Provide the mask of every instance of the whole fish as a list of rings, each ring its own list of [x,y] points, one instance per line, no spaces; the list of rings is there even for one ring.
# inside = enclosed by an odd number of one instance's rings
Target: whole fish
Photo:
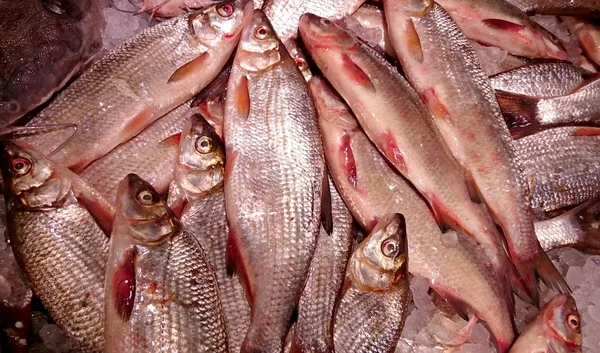
[[[506,0],[523,11],[532,14],[559,15],[581,15],[595,17],[600,16],[600,0]]]
[[[303,76],[276,36],[265,14],[260,10],[255,10],[250,24],[245,27],[234,62],[227,91],[224,131],[227,157],[225,175],[225,191],[227,215],[229,223],[228,256],[243,284],[252,310],[251,324],[243,343],[241,353],[260,352],[281,352],[292,314],[302,291],[319,233],[323,185],[326,180],[324,156],[313,105]]]
[[[331,91],[321,79],[313,78],[309,85],[316,105],[325,148],[325,156],[333,179],[343,199],[358,222],[366,231],[371,231],[379,220],[392,213],[402,213],[406,219],[409,253],[409,270],[412,274],[426,278],[430,281],[430,286],[443,298],[447,299],[460,314],[466,317],[468,313],[485,321],[496,340],[501,352],[505,352],[513,341],[512,314],[498,278],[492,274],[478,256],[482,251],[481,247],[473,248],[469,239],[451,231],[442,234],[428,206],[410,184],[393,170],[368,139],[349,110]]]
[[[330,178],[329,185],[333,218],[333,232],[329,235],[322,226],[318,239],[315,252],[311,262],[308,278],[298,304],[298,316],[293,337],[291,353],[309,352],[334,353],[333,331],[334,313],[335,305],[338,299],[346,273],[346,267],[351,250],[354,236],[352,224],[353,218]]]
[[[84,352],[104,353],[104,328],[103,311],[105,266],[108,254],[108,236],[95,219],[104,221],[99,223],[109,227],[113,209],[72,172],[51,162],[38,151],[22,141],[4,141],[2,165],[8,211],[7,218],[9,239],[16,257],[35,295],[39,297],[57,325],[74,338]]]
[[[502,248],[494,224],[481,206],[472,201],[462,170],[449,152],[436,128],[426,107],[408,83],[387,61],[372,49],[354,38],[330,21],[307,13],[301,18],[300,30],[304,43],[325,76],[353,110],[366,133],[382,153],[399,172],[412,182],[430,203],[439,222],[455,230],[464,231],[482,244],[486,244],[493,262],[502,274],[506,272],[500,258]]]
[[[562,19],[568,26],[570,33],[577,38],[583,50],[589,59],[591,59],[595,64],[600,65],[600,28],[598,24],[592,21],[573,17],[563,16]],[[599,10],[600,8],[600,1],[599,3]]]
[[[242,342],[250,322],[250,309],[239,280],[228,275],[227,270],[226,248],[228,232],[223,185],[225,158],[225,148],[216,132],[202,116],[194,115],[189,121],[182,135],[179,155],[177,160],[176,177],[169,190],[169,202],[174,211],[182,210],[180,219],[183,229],[193,235],[205,251],[207,257],[215,272],[227,330],[228,346],[230,352],[240,352]]]
[[[580,86],[584,81],[590,77],[590,73],[583,69],[569,62],[549,62],[533,63],[491,76],[490,81],[492,88],[496,90],[501,91],[535,97],[546,98],[567,95]]]
[[[202,248],[190,233],[183,229],[173,213],[152,187],[134,174],[129,174],[119,186],[114,223],[111,236],[109,257],[107,263],[105,293],[106,353],[137,352],[227,352],[227,336],[215,274]]]
[[[584,127],[560,127],[546,130],[514,141],[516,152],[516,158],[522,166],[524,174],[529,184],[531,204],[533,208],[550,211],[579,204],[600,195],[600,128]]]
[[[546,304],[529,324],[521,334],[511,349],[509,353],[582,353],[581,320],[574,299],[570,296],[566,294],[560,294],[555,297]]]
[[[584,252],[599,255],[600,251],[600,198],[594,198],[563,214],[553,218],[535,223],[536,235],[544,250],[548,251],[564,247],[572,247]]]
[[[549,287],[563,291],[569,290],[567,284],[540,246],[534,234],[533,216],[529,202],[527,185],[521,167],[515,157],[516,153],[509,130],[505,124],[493,90],[490,85],[469,42],[447,12],[433,1],[413,0],[384,0],[384,7],[393,44],[406,75],[430,110],[441,133],[454,156],[463,168],[472,187],[477,191],[504,232],[512,261],[536,303],[539,297],[537,279],[541,278]],[[508,276],[507,272],[501,273],[504,264],[501,260],[496,262],[496,272]],[[497,258],[504,254],[502,245],[491,243],[499,248]]]
[[[203,8],[217,2],[217,0],[142,0],[137,6],[139,7],[139,11],[150,13],[152,16],[162,18],[170,18],[178,16],[188,12]]]
[[[53,160],[78,172],[94,160],[104,155],[121,143],[128,140],[164,114],[191,98],[210,82],[221,70],[230,56],[238,40],[244,14],[241,0],[235,0],[221,3],[153,26],[133,37],[97,62],[63,92],[45,109],[26,126],[31,128],[45,130],[24,138],[44,153],[51,154]],[[247,6],[246,13],[250,11],[251,6]]]
[[[134,173],[150,183],[159,194],[165,193],[168,189],[169,184],[172,180],[175,167],[174,161],[178,153],[181,132],[187,120],[198,109],[189,107],[192,101],[188,101],[154,122],[140,133],[130,140],[118,146],[106,155],[87,166],[80,176],[108,199],[114,202],[117,196],[116,192],[119,184],[127,174]]]
[[[355,249],[348,263],[344,292],[336,310],[334,331],[335,353],[366,353],[373,352],[390,353],[394,352],[402,331],[408,312],[408,306],[411,301],[408,273],[409,262],[408,245],[405,220],[401,214],[393,214],[381,219],[364,241]]]
[[[364,4],[351,15],[341,19],[340,26],[357,36],[379,52],[386,55],[392,59],[396,59],[396,54],[393,49],[387,30],[387,24],[383,14],[383,10],[376,6]]]
[[[552,58],[566,60],[568,55],[556,37],[535,22],[531,21],[525,13],[504,0],[440,0],[436,2],[443,7],[456,22],[466,37],[489,46],[495,46],[506,50],[510,53],[518,56],[531,57]]]
[[[0,1],[0,86],[0,131],[6,130],[8,126],[27,113],[46,101],[66,84],[96,53],[102,45],[101,32],[104,27],[104,21],[101,10],[109,4],[107,0],[24,0],[22,1]]]

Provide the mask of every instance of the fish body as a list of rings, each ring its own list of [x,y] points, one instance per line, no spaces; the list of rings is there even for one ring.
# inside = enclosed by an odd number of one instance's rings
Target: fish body
[[[228,257],[243,282],[252,311],[251,324],[240,352],[281,352],[283,343],[294,308],[300,298],[319,233],[322,191],[325,174],[323,151],[313,105],[303,76],[276,36],[267,18],[261,10],[255,10],[250,24],[245,27],[233,65],[227,92],[224,126],[226,146],[225,192],[227,216],[229,222]]]
[[[94,55],[102,46],[101,32],[104,26],[102,10],[109,3],[105,0],[84,0],[80,1],[68,0],[51,1],[47,0],[26,0],[24,1],[3,1],[0,5],[0,59],[0,129],[4,129],[27,113],[46,101],[66,84]]]
[[[87,352],[104,353],[103,287],[108,249],[108,238],[90,210],[100,211],[104,206],[81,193],[88,187],[77,176],[65,168],[58,167],[30,146],[18,141],[6,141],[3,159],[3,173],[7,195],[7,220],[12,249],[33,291],[40,299],[58,326],[63,329],[77,341],[79,348]],[[111,213],[113,209],[107,208],[104,212]]]
[[[183,229],[173,213],[152,187],[134,174],[130,174],[120,183],[114,224],[111,236],[105,288],[106,353],[129,352],[227,352],[227,334],[219,297],[216,277],[203,249],[190,233]]]
[[[506,0],[523,11],[530,14],[559,15],[579,15],[595,17],[600,16],[600,1],[596,0],[526,0]]]
[[[364,241],[353,251],[346,274],[346,287],[336,310],[334,332],[335,352],[344,353],[394,352],[403,329],[412,297],[409,286],[408,268],[409,258],[405,219],[401,214],[392,214],[381,219]]]
[[[452,303],[462,303],[454,307],[472,313],[487,323],[502,352],[507,350],[514,337],[511,320],[512,314],[499,281],[476,254],[481,254],[481,247],[473,248],[470,240],[451,231],[442,234],[428,206],[410,184],[393,170],[368,139],[347,107],[331,92],[322,79],[313,78],[309,85],[316,105],[325,148],[325,156],[333,179],[343,199],[357,221],[367,231],[371,231],[381,219],[392,213],[401,213],[405,217],[408,237],[409,263],[409,272],[428,279],[434,290]]]
[[[582,346],[581,327],[582,323],[574,299],[570,296],[566,294],[560,294],[555,297],[546,304],[529,324],[521,334],[509,352],[510,353],[582,353]]]
[[[490,82],[493,89],[506,92],[535,97],[554,97],[566,95],[570,93],[581,85],[589,75],[587,71],[569,62],[549,62],[547,63],[534,63],[519,67],[512,70],[500,73],[490,77]]]
[[[516,157],[522,166],[524,174],[529,184],[531,206],[536,209],[551,211],[570,206],[577,205],[600,195],[600,128],[582,127],[561,127],[546,130],[522,138],[515,141]]]
[[[393,59],[396,59],[396,54],[393,49],[387,29],[387,24],[383,14],[383,10],[376,6],[364,4],[351,15],[341,20],[340,26],[357,36],[379,52],[388,56]]]
[[[23,138],[45,153],[50,154],[53,160],[78,172],[94,160],[104,155],[121,143],[128,140],[164,114],[191,98],[210,82],[219,73],[231,54],[239,37],[243,17],[242,0],[216,5],[166,21],[147,29],[130,39],[98,61],[63,92],[45,109],[26,126],[46,129],[52,126],[52,131],[36,132]]]
[[[541,276],[546,283],[554,288],[568,288],[560,274],[542,250],[534,234],[533,216],[529,202],[527,185],[520,166],[515,157],[515,151],[509,131],[506,125],[492,89],[469,42],[447,12],[434,2],[385,0],[384,5],[389,24],[392,41],[407,76],[431,112],[440,131],[450,149],[496,220],[504,231],[512,261],[535,301],[537,297],[537,276]],[[497,249],[495,267],[501,276],[507,274],[500,271],[508,266],[502,262],[503,250],[499,238],[489,242]]]
[[[138,6],[140,12],[146,12],[151,14],[152,16],[162,18],[170,18],[178,16],[188,12],[196,10],[210,5],[215,3],[215,0],[142,0]]]
[[[589,59],[591,59],[596,65],[600,65],[600,27],[595,23],[589,20],[579,19],[574,17],[563,16],[562,19],[567,25],[571,34],[577,37],[579,43]],[[600,8],[600,2],[599,4],[599,10]]]
[[[333,232],[329,234],[321,227],[315,251],[311,263],[308,278],[298,305],[298,317],[295,328],[292,344],[294,348],[293,352],[307,352],[332,353],[334,344],[332,331],[334,310],[345,278],[346,268],[353,240],[352,216],[331,180],[329,180],[329,188],[331,193],[333,218]]]
[[[177,195],[181,197],[182,206],[174,208],[182,208],[180,219],[182,227],[195,237],[205,251],[208,259],[215,272],[227,330],[228,346],[230,352],[239,352],[250,321],[250,309],[242,287],[238,279],[227,274],[226,244],[229,229],[227,224],[223,183],[225,156],[225,148],[219,137],[209,123],[201,115],[193,115],[183,132],[175,175],[175,180],[170,188],[169,204],[178,205]]]

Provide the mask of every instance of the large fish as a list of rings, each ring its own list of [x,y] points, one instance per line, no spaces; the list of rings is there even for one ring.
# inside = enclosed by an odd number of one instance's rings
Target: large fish
[[[101,31],[104,27],[104,20],[102,16],[102,9],[109,4],[107,0],[25,0],[21,1],[0,1],[0,67],[0,131],[48,99],[61,88],[90,61],[102,45]]]
[[[598,24],[592,21],[573,17],[563,16],[562,19],[568,26],[570,33],[578,39],[579,43],[589,59],[591,59],[595,64],[600,65],[600,28]],[[600,2],[599,4],[599,10],[600,8]]]
[[[300,31],[304,42],[313,58],[325,76],[353,110],[368,136],[396,169],[414,184],[429,202],[440,222],[456,230],[464,231],[486,247],[495,265],[503,274],[507,271],[500,257],[502,249],[494,224],[483,208],[472,200],[462,171],[448,150],[435,126],[430,113],[408,82],[387,61],[371,48],[357,40],[328,20],[311,14],[306,14],[301,18]]]
[[[510,353],[582,353],[582,342],[581,331],[582,323],[574,299],[570,296],[566,294],[560,294],[555,297],[546,304],[529,324],[521,334],[509,352]]]
[[[225,176],[225,189],[227,216],[230,228],[227,253],[243,282],[252,311],[251,324],[240,352],[280,352],[294,310],[304,285],[320,229],[322,188],[326,177],[323,151],[313,105],[303,76],[276,36],[265,14],[260,10],[255,10],[251,22],[243,31],[229,81],[226,104],[224,132],[227,156]]]
[[[334,332],[335,353],[368,353],[372,352],[389,353],[394,352],[403,329],[411,299],[408,272],[409,265],[408,242],[404,217],[398,213],[382,218],[368,236],[354,251],[348,265],[344,292],[336,309]]]
[[[110,242],[110,249],[107,265],[105,291],[106,353],[143,352],[227,352],[227,334],[219,297],[216,277],[203,249],[189,232],[183,229],[173,213],[152,187],[134,174],[129,174],[119,186],[115,217]]]
[[[9,236],[14,253],[28,279],[30,285],[56,323],[77,341],[84,352],[104,353],[104,326],[103,311],[105,267],[108,253],[108,238],[105,232],[109,230],[112,219],[112,207],[70,170],[57,166],[32,147],[20,141],[6,141],[2,158],[2,167],[7,199]],[[98,224],[97,219],[104,228]]]
[[[529,184],[531,206],[536,209],[550,211],[579,204],[600,195],[600,128],[584,127],[561,127],[542,131],[514,141],[516,153],[516,159],[522,165],[524,174]]]
[[[532,14],[559,15],[580,15],[596,17],[600,16],[600,0],[506,0],[523,11]]]
[[[228,334],[228,347],[230,352],[240,352],[242,342],[250,322],[250,309],[242,287],[238,279],[227,274],[226,250],[228,231],[225,206],[223,183],[225,159],[225,148],[219,137],[209,123],[201,115],[193,115],[183,132],[174,180],[169,191],[169,202],[176,212],[182,210],[180,219],[182,227],[196,238],[203,248],[215,272]]]
[[[502,353],[506,351],[514,338],[511,309],[498,278],[493,275],[479,257],[482,251],[480,246],[475,250],[468,239],[452,231],[442,234],[428,206],[410,184],[393,170],[368,139],[349,110],[331,91],[321,79],[313,78],[309,85],[316,105],[325,148],[325,154],[330,171],[341,196],[360,225],[368,231],[372,230],[379,220],[392,213],[402,213],[406,219],[409,253],[409,269],[411,273],[428,279],[432,288],[442,297],[447,299],[463,316],[470,313],[486,322]]]
[[[514,6],[504,0],[439,0],[438,3],[452,16],[467,38],[475,40],[483,44],[500,47],[517,56],[563,59],[567,59],[568,55],[558,40],[548,31],[536,23],[530,20],[526,14]]]
[[[134,136],[152,122],[192,97],[208,84],[222,69],[235,47],[241,31],[244,12],[241,0],[234,0],[221,3],[153,26],[133,37],[97,62],[63,92],[27,126],[33,129],[43,129],[23,138],[47,154],[52,153],[51,159],[78,172],[91,162],[107,153],[119,144]],[[247,14],[252,6],[246,6]]]
[[[406,75],[429,108],[440,131],[451,151],[465,171],[467,178],[477,191],[504,232],[512,261],[534,300],[538,300],[537,277],[541,277],[548,286],[563,291],[568,290],[568,286],[540,246],[534,234],[533,217],[528,198],[528,188],[515,152],[510,133],[506,125],[492,89],[469,42],[447,12],[433,1],[411,0],[384,0],[384,6],[392,41]],[[498,252],[504,254],[502,246],[498,246]]]
[[[334,353],[332,328],[334,311],[345,277],[346,267],[353,241],[352,216],[341,197],[330,179],[329,185],[333,218],[333,232],[329,235],[322,226],[309,272],[308,278],[298,305],[298,317],[295,327],[291,353]]]
[[[544,250],[548,251],[564,247],[572,247],[587,253],[600,254],[600,198],[595,198],[563,214],[553,218],[535,223],[535,229],[537,237]]]

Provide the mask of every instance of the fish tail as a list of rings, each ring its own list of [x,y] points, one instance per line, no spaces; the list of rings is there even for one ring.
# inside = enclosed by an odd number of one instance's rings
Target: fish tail
[[[513,135],[522,136],[529,134],[539,128],[540,124],[537,118],[537,107],[538,99],[522,95],[510,93],[502,91],[496,91],[496,95],[504,116],[506,122]]]
[[[592,254],[600,254],[600,196],[584,203],[572,210],[571,221],[575,223],[576,227],[581,232],[580,239],[575,246],[578,250]]]
[[[539,303],[539,296],[538,279],[540,279],[551,289],[564,293],[571,293],[571,290],[562,276],[548,257],[546,253],[539,247],[538,254],[535,258],[525,261],[515,262],[515,266],[529,290],[535,302]]]
[[[519,298],[525,302],[533,305],[538,306],[539,303],[535,301],[528,288],[521,277],[519,275],[517,271],[512,264],[509,267],[508,279],[512,290],[512,293],[516,294]],[[513,306],[514,304],[514,297],[513,299]]]

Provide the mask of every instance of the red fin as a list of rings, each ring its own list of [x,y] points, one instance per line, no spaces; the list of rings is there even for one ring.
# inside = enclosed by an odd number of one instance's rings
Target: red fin
[[[533,259],[525,261],[516,261],[513,257],[513,262],[516,268],[532,296],[535,301],[539,303],[539,299],[538,278],[542,280],[549,288],[564,293],[571,293],[571,290],[562,276],[543,250],[539,248],[537,257]]]
[[[206,53],[201,54],[201,55],[180,67],[169,77],[167,83],[177,82],[185,79],[204,69],[206,65],[205,63],[208,58],[209,60],[209,55]]]
[[[401,174],[406,175],[408,171],[404,157],[403,152],[398,148],[397,144],[393,135],[388,131],[381,136],[382,140],[384,144],[384,153],[386,156]]]
[[[419,62],[423,62],[423,52],[421,42],[417,32],[411,19],[407,19],[405,22],[404,29],[402,36],[406,42],[407,49],[413,59]]]
[[[355,161],[353,153],[350,142],[350,136],[345,134],[342,138],[342,143],[340,148],[344,162],[345,169],[348,180],[353,187],[357,189],[357,170]]]
[[[570,135],[575,136],[599,136],[600,134],[600,128],[594,127],[575,127]]]
[[[134,248],[125,252],[123,261],[116,270],[113,279],[113,299],[115,306],[115,308],[121,319],[126,322],[129,320],[133,308],[136,290],[135,269],[135,262],[136,252]]]
[[[141,111],[126,124],[121,130],[118,138],[121,143],[127,140],[136,135],[149,125],[154,119],[156,111],[156,108],[152,106],[148,106]]]
[[[248,274],[244,264],[240,248],[239,239],[232,227],[230,227],[227,240],[226,253],[227,262],[226,267],[228,276],[233,276],[233,274],[237,274],[245,291],[247,299],[251,309],[253,306],[253,299],[254,295]]]
[[[233,87],[233,92],[229,92],[228,97],[233,100],[233,104],[238,113],[243,119],[247,119],[249,114],[250,106],[250,100],[248,84],[248,80],[245,75],[240,77],[240,78]]]
[[[434,117],[446,121],[451,122],[451,118],[450,114],[448,110],[442,102],[438,98],[434,88],[432,87],[427,89],[420,95],[423,102],[428,106],[430,111]]]
[[[499,19],[486,19],[482,20],[482,22],[489,27],[502,31],[513,32],[518,32],[526,28],[525,27],[525,26],[511,22]]]
[[[170,136],[160,142],[160,144],[168,146],[171,146],[178,147],[180,143],[182,133],[178,133],[174,135],[172,135]]]
[[[227,184],[231,175],[234,166],[236,161],[238,152],[232,148],[231,149],[230,145],[226,145],[226,160],[224,172],[224,183]]]
[[[348,55],[344,53],[342,56],[342,63],[344,71],[347,72],[353,82],[357,83],[357,84],[372,91],[375,91],[375,89],[370,78]]]
[[[537,112],[537,106],[538,100],[534,98],[522,95],[514,94],[501,91],[496,91],[496,95],[500,106],[509,129],[514,130],[535,131],[540,125],[536,118]]]

